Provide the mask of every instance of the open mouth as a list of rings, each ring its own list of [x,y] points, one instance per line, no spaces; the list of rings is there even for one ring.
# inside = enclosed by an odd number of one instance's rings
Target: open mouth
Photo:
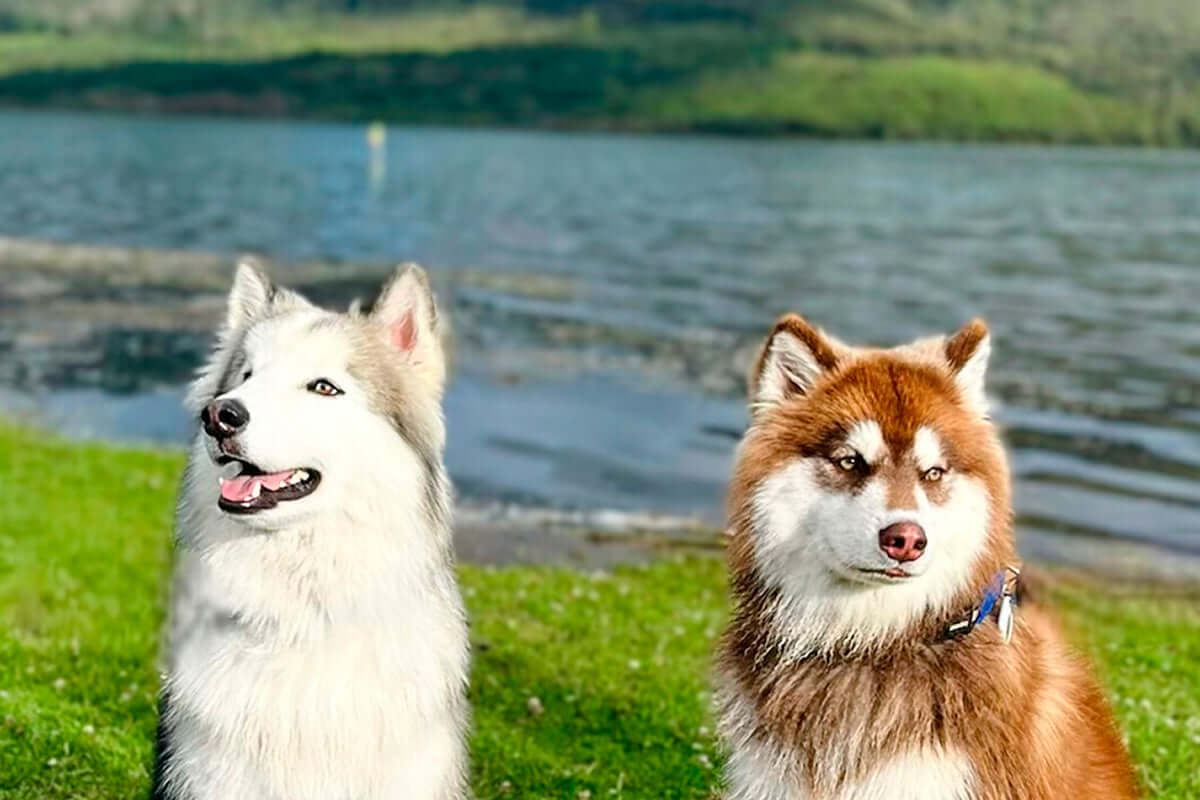
[[[236,464],[241,468],[233,477],[220,476],[219,480],[220,490],[219,507],[227,513],[242,514],[255,513],[276,507],[282,502],[298,500],[311,494],[321,482],[320,472],[310,468],[299,468],[276,472],[265,472],[250,462],[226,456],[218,462],[223,465]]]

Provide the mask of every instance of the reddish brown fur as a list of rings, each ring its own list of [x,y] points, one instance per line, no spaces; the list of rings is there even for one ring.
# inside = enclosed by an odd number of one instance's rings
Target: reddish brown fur
[[[965,406],[952,375],[965,364],[988,332],[982,321],[974,321],[945,343],[943,363],[895,352],[837,353],[809,324],[791,316],[777,323],[811,347],[829,370],[810,391],[758,413],[741,446],[729,494],[729,562],[735,610],[722,642],[719,670],[723,682],[756,709],[755,736],[783,748],[796,775],[819,797],[844,787],[894,756],[922,745],[961,751],[973,762],[978,800],[1123,799],[1138,796],[1130,764],[1099,686],[1086,665],[1070,653],[1046,612],[1025,604],[1019,609],[1013,641],[1005,645],[995,625],[986,622],[961,640],[938,640],[949,619],[927,619],[882,648],[839,656],[788,659],[769,619],[777,593],[763,584],[754,564],[751,498],[757,485],[797,455],[823,455],[858,419],[877,419],[892,453],[906,452],[919,426],[930,426],[939,433],[951,468],[977,477],[987,489],[993,511],[986,549],[955,607],[970,608],[990,576],[1015,560],[1006,457],[992,425]],[[858,751],[846,756],[847,741],[860,742]],[[866,729],[870,734],[857,740],[854,732]]]
[[[963,367],[988,333],[986,325],[981,319],[976,318],[972,320],[955,334],[947,340],[944,349],[945,355],[951,369],[957,371]]]

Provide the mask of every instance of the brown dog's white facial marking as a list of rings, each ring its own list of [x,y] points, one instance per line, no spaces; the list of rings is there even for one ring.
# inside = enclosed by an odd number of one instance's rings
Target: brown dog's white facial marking
[[[944,456],[940,440],[936,432],[928,426],[919,427],[914,435],[912,451],[918,470],[924,473],[934,469],[944,469]]]
[[[869,464],[874,464],[879,462],[886,452],[887,448],[884,441],[882,429],[876,420],[864,420],[854,424],[846,437],[845,445],[857,453]]]
[[[919,479],[920,491],[928,502],[935,505],[941,505],[948,501],[950,495],[948,490],[953,479],[939,436],[932,427],[922,426],[917,430],[913,440],[912,451],[913,462]]]
[[[1006,500],[1004,465],[982,407],[986,329],[975,323],[949,340],[927,340],[891,350],[859,350],[830,339],[795,316],[782,319],[764,348],[752,384],[752,424],[742,444],[732,498],[735,514],[739,498],[746,505],[752,560],[761,580],[777,591],[778,619],[807,646],[866,644],[893,634],[923,616],[947,608],[973,579],[993,521],[992,500]]]

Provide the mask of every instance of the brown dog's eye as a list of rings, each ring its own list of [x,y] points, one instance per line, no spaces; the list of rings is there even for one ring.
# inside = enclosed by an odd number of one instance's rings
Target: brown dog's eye
[[[846,472],[852,472],[861,469],[865,464],[861,456],[856,454],[839,457],[835,462],[839,469]]]
[[[925,471],[922,475],[922,480],[929,482],[936,482],[942,479],[945,473],[945,468],[941,467],[934,467]]]
[[[310,382],[306,387],[308,391],[322,396],[331,397],[343,394],[343,390],[327,379],[321,378]]]

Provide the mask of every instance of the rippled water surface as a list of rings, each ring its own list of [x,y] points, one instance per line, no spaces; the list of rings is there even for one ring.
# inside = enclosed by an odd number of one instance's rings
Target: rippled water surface
[[[1139,541],[1200,554],[1200,153],[827,143],[403,129],[389,130],[385,153],[371,156],[361,128],[315,124],[4,113],[0,126],[0,235],[120,248],[112,251],[0,248],[0,381],[7,406],[35,411],[71,432],[176,441],[187,428],[177,408],[179,386],[201,355],[227,273],[220,258],[191,261],[178,254],[130,254],[132,247],[228,253],[255,249],[276,260],[275,274],[332,303],[365,294],[398,259],[418,259],[431,267],[456,325],[457,375],[449,396],[451,470],[467,496],[586,508],[648,508],[716,517],[733,443],[744,421],[741,378],[754,344],[777,313],[795,309],[850,340],[885,343],[954,327],[974,314],[989,317],[996,342],[990,383],[1015,454],[1018,504],[1029,549],[1046,556]]]

